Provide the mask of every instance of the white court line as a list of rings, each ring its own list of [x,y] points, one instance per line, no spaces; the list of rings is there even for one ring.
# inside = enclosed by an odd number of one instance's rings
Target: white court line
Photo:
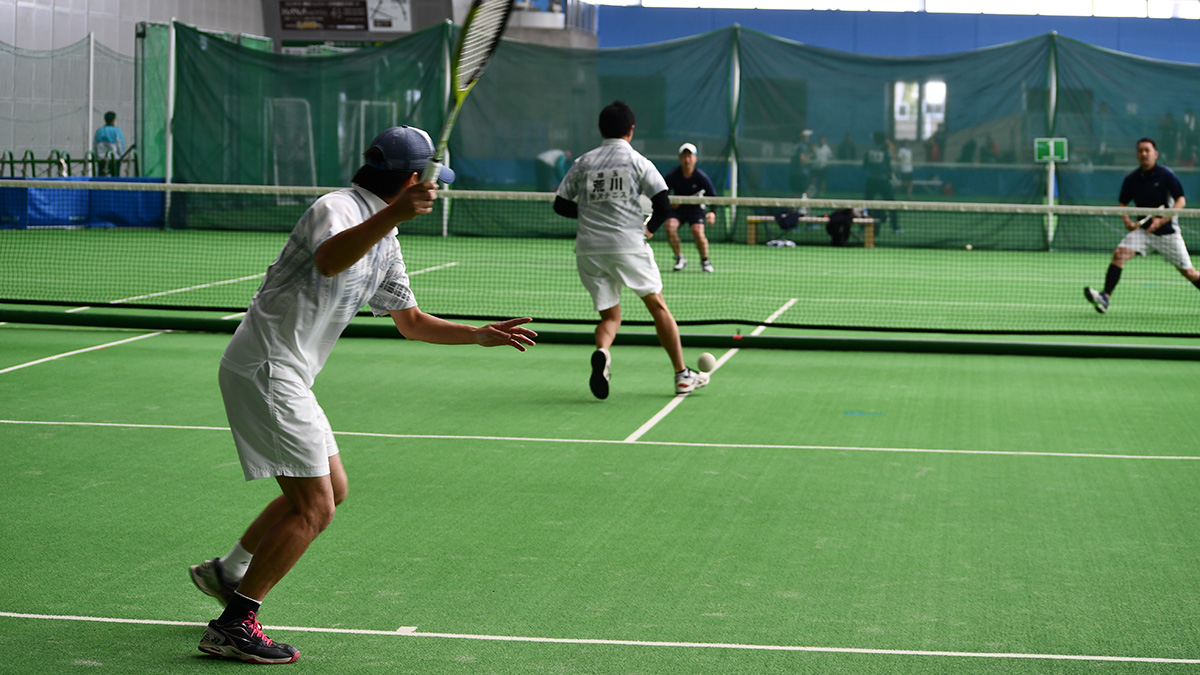
[[[736,449],[795,450],[827,450],[839,452],[867,452],[1042,457],[1145,460],[1171,460],[1200,461],[1200,456],[1140,455],[1068,452],[985,450],[816,445],[751,444],[662,441],[637,441],[601,439],[515,437],[470,435],[418,434],[400,434],[373,432],[333,431],[338,436],[396,439],[456,440],[539,443],[620,445]],[[228,427],[192,425],[141,424],[129,423],[19,420],[0,419],[0,424],[22,425],[160,429],[169,430],[192,430],[230,432]]]
[[[1150,663],[1200,664],[1200,659],[1071,654],[1001,653],[917,650],[787,645],[765,645],[757,644],[627,640],[584,638],[571,638],[420,632],[414,626],[404,626],[393,631],[311,627],[263,626],[266,630],[424,638],[433,638],[488,641],[565,644],[610,645],[616,646],[692,648],[856,654],[977,658]],[[205,626],[207,623],[165,620],[131,619],[69,615],[53,615],[7,612],[0,611],[0,617],[23,619],[175,626]]]
[[[265,276],[265,272],[238,278],[187,287],[125,298],[111,301],[114,304],[149,298],[202,289],[246,281]]]
[[[423,269],[408,273],[410,276],[452,267],[460,264],[456,261]]]
[[[626,442],[635,442],[648,432],[677,407],[687,397],[689,393],[677,394],[677,395],[660,411],[625,439]],[[797,298],[792,298],[772,314],[750,334],[755,337],[765,330],[767,324],[772,323],[789,308],[797,302]],[[736,347],[726,352],[718,361],[712,372],[716,372],[720,367],[739,351]]]
[[[5,368],[0,370],[0,374],[2,374],[70,356],[84,353],[122,344],[160,335],[170,331],[158,331],[152,333],[146,334],[108,343],[64,353]]]

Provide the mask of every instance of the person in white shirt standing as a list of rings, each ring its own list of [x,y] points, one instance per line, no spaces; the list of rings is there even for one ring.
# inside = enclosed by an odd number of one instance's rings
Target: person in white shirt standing
[[[608,397],[611,366],[610,350],[621,323],[620,290],[627,286],[642,299],[653,318],[659,342],[667,352],[675,372],[675,394],[687,394],[708,384],[709,376],[685,366],[678,326],[662,295],[662,279],[647,240],[665,222],[670,210],[667,184],[652,162],[631,147],[636,117],[629,105],[617,100],[600,111],[599,128],[604,140],[600,146],[578,157],[559,186],[553,210],[561,216],[577,219],[576,257],[578,272],[601,318],[595,330],[596,349],[591,358],[592,373],[589,383],[593,395],[601,399]],[[649,197],[654,208],[649,220],[645,219],[638,195]]]
[[[827,190],[828,169],[834,157],[834,152],[827,142],[824,135],[819,135],[817,144],[813,150],[813,178],[814,196],[825,194]]]
[[[390,315],[401,333],[409,339],[442,344],[508,345],[523,352],[537,334],[521,325],[531,320],[524,317],[478,327],[448,322],[418,309],[396,236],[396,225],[432,211],[437,184],[418,179],[435,149],[428,135],[418,128],[400,126],[386,130],[375,138],[351,187],[323,195],[303,214],[277,259],[272,264],[222,357],[218,379],[245,480],[274,477],[282,492],[256,517],[228,555],[190,567],[191,578],[198,588],[226,606],[220,618],[208,624],[198,648],[207,654],[254,663],[291,663],[299,657],[298,649],[266,638],[257,619],[261,602],[329,523],[347,491],[347,479],[330,424],[311,389],[340,334],[365,303],[378,316]],[[439,178],[451,183],[455,172],[443,166]]]
[[[907,141],[901,141],[900,147],[897,151],[896,158],[898,166],[899,179],[902,187],[906,189],[907,197],[911,199],[913,192],[913,182],[914,166],[912,149]]]

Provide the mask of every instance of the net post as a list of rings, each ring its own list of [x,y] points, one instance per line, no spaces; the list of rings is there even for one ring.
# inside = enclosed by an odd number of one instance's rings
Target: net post
[[[90,148],[94,133],[93,124],[93,117],[95,108],[94,93],[95,71],[95,36],[94,32],[88,32],[88,39],[89,46],[88,57],[88,80],[87,107],[84,118],[84,140],[85,148]]]
[[[1055,203],[1054,199],[1056,175],[1056,163],[1052,158],[1047,164],[1047,205],[1053,207]],[[1047,211],[1045,225],[1047,250],[1052,249],[1056,226],[1055,215],[1052,208]]]
[[[175,101],[176,73],[176,40],[175,17],[172,17],[168,25],[168,59],[166,97],[165,132],[164,138],[165,148],[164,183],[171,184],[173,177],[173,137],[172,132]],[[164,194],[163,215],[163,221],[164,229],[169,229],[172,193],[168,191]]]

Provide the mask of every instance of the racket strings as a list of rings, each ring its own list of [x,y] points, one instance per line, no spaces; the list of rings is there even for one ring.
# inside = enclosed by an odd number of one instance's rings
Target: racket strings
[[[458,73],[456,84],[460,91],[476,79],[488,61],[506,25],[512,0],[500,0],[481,4],[466,30],[458,60]]]

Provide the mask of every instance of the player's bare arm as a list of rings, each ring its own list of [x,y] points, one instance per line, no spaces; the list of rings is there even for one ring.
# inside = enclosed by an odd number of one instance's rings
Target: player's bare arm
[[[436,184],[432,182],[415,182],[415,178],[388,202],[386,207],[362,223],[339,233],[326,241],[318,248],[314,258],[315,268],[324,276],[331,277],[344,271],[356,263],[381,239],[400,223],[432,211],[436,193]]]
[[[1124,225],[1128,231],[1134,231],[1138,226],[1138,224],[1126,214],[1122,214],[1121,217]],[[1118,205],[1123,207],[1128,206],[1128,203],[1119,203]]]
[[[408,339],[438,344],[477,344],[485,347],[510,346],[521,351],[526,351],[526,346],[535,345],[536,332],[521,325],[531,321],[531,318],[516,318],[477,327],[445,320],[422,311],[416,307],[404,310],[390,310],[389,313],[401,334]]]

